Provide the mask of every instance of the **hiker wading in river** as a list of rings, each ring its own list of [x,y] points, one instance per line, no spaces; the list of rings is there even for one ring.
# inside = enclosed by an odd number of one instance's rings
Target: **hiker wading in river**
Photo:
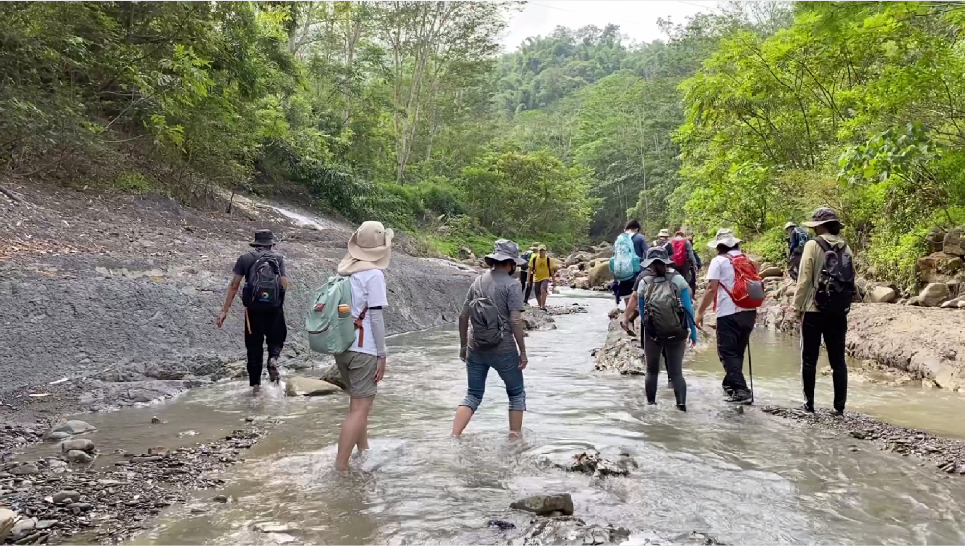
[[[348,244],[348,252],[337,268],[338,275],[349,276],[352,294],[351,315],[356,319],[355,341],[346,352],[335,355],[335,360],[344,383],[351,397],[349,411],[344,420],[340,431],[336,467],[337,471],[346,471],[354,447],[361,453],[369,449],[367,431],[368,416],[377,392],[377,385],[382,379],[385,373],[387,355],[383,311],[388,304],[386,283],[383,271],[389,264],[394,233],[378,222],[369,221],[362,224],[352,236]]]
[[[717,250],[717,255],[710,263],[707,276],[708,286],[698,309],[696,319],[696,326],[702,329],[706,310],[713,304],[716,312],[716,334],[718,355],[725,371],[725,376],[722,383],[728,402],[752,402],[752,395],[743,374],[744,355],[747,350],[756,319],[756,308],[743,308],[737,305],[734,299],[736,279],[735,267],[748,261],[739,248],[740,240],[728,229],[720,229],[708,246]],[[759,295],[763,300],[763,292]]]
[[[250,246],[254,249],[240,256],[234,265],[232,278],[222,310],[214,321],[218,328],[222,327],[243,278],[246,282],[242,292],[242,302],[245,308],[244,339],[247,352],[247,370],[253,394],[257,395],[260,391],[261,380],[264,364],[264,344],[268,347],[268,371],[270,381],[278,383],[280,379],[278,362],[287,334],[283,305],[288,283],[283,256],[274,253],[275,238],[270,230],[258,230]]]
[[[504,383],[509,401],[509,429],[512,436],[522,436],[523,413],[526,409],[523,371],[528,364],[521,315],[524,308],[523,296],[516,281],[512,277],[514,270],[524,262],[519,256],[517,243],[502,239],[495,242],[493,253],[484,258],[490,270],[477,277],[470,287],[459,319],[460,357],[466,364],[468,387],[466,397],[457,409],[451,435],[460,436],[482,401],[490,368],[494,368]]]
[[[833,407],[836,414],[843,414],[847,397],[848,375],[845,356],[848,323],[847,319],[855,290],[855,274],[852,262],[852,253],[846,242],[838,236],[843,225],[831,208],[819,208],[813,213],[811,221],[802,223],[815,231],[816,237],[804,245],[794,305],[796,315],[801,321],[801,343],[802,377],[805,400],[804,410],[813,413],[817,362],[823,338],[832,372],[834,395]]]
[[[642,262],[643,272],[638,279],[622,319],[624,330],[633,321],[634,309],[638,307],[641,320],[641,339],[646,361],[646,380],[645,385],[648,404],[656,405],[657,384],[661,357],[665,359],[668,375],[675,394],[677,410],[686,411],[686,383],[682,373],[682,363],[688,340],[692,347],[696,344],[697,332],[688,284],[682,275],[668,267],[672,262],[664,247],[653,247],[647,250],[646,259]]]

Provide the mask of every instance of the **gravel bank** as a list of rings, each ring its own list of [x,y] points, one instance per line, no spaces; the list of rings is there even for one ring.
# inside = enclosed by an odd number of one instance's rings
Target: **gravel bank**
[[[965,475],[965,442],[936,436],[917,430],[893,425],[855,412],[845,412],[845,416],[835,416],[830,410],[822,410],[812,414],[796,409],[774,406],[761,406],[761,412],[796,421],[805,425],[841,431],[856,439],[873,443],[880,450],[918,457],[932,465],[941,472],[958,475]]]

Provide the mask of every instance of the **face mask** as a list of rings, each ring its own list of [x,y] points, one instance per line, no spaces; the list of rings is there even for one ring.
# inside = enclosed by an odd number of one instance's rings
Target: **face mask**
[[[515,263],[511,265],[511,268],[509,272],[509,275],[513,275],[514,274],[516,270],[516,266]]]

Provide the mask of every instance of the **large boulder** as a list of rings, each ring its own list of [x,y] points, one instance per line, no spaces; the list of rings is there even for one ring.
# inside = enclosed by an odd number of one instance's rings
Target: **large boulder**
[[[891,303],[897,300],[898,296],[897,291],[890,287],[884,286],[875,287],[867,293],[867,300],[873,303]]]
[[[512,508],[534,513],[541,515],[550,515],[555,512],[559,512],[563,515],[572,515],[574,511],[573,501],[569,492],[564,494],[548,495],[536,495],[513,502],[510,506]]]
[[[936,252],[918,259],[917,266],[921,282],[926,283],[946,283],[951,281],[956,273],[960,272],[965,266],[962,256],[956,256],[940,252]]]
[[[286,384],[286,395],[290,397],[297,396],[322,396],[341,392],[340,388],[324,380],[302,377],[288,377]]]
[[[567,267],[576,265],[590,261],[594,255],[588,252],[579,251],[572,254],[566,258],[565,263]]]
[[[588,276],[590,283],[592,287],[604,286],[608,282],[613,280],[613,276],[609,269],[609,264],[607,260],[598,260],[589,271]]]
[[[463,261],[468,260],[475,262],[476,257],[473,251],[467,247],[459,248],[458,254],[458,258]]]
[[[570,283],[570,287],[576,289],[589,290],[592,288],[592,284],[587,276],[574,277]]]
[[[930,252],[942,252],[944,245],[945,231],[941,228],[937,227],[932,229],[925,237]]]
[[[322,372],[320,379],[337,387],[342,390],[347,390],[347,387],[343,381],[342,377],[337,365],[333,364]]]
[[[61,444],[62,451],[66,453],[73,450],[77,450],[90,453],[95,450],[95,445],[92,440],[84,438],[79,438],[75,439],[67,440]]]
[[[950,292],[948,286],[943,283],[930,283],[921,291],[917,298],[919,306],[926,307],[937,307],[950,298]]]
[[[759,274],[761,278],[778,277],[782,277],[784,274],[783,270],[777,266],[769,266],[762,269]]]
[[[954,256],[965,256],[965,250],[962,246],[962,240],[963,230],[959,228],[954,228],[944,235],[942,251],[946,254]]]

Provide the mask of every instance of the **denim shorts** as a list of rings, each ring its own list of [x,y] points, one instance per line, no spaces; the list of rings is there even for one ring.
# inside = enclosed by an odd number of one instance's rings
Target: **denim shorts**
[[[468,389],[466,397],[460,405],[469,407],[474,413],[482,401],[485,390],[487,376],[490,368],[495,369],[504,383],[509,401],[509,411],[526,411],[523,374],[519,367],[519,355],[516,351],[500,353],[476,352],[469,350],[466,362],[468,385]]]

